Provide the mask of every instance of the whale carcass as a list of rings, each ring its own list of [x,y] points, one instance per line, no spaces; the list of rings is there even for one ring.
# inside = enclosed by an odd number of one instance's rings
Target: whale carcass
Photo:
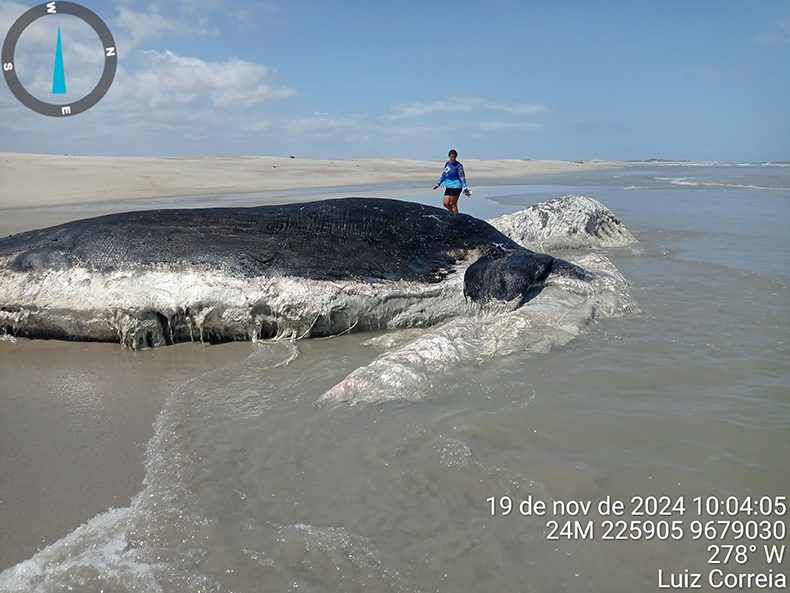
[[[549,283],[582,293],[591,293],[601,276],[574,263],[531,251],[480,219],[415,203],[386,199],[348,198],[303,203],[247,208],[184,209],[118,213],[0,238],[0,328],[12,335],[115,341],[130,349],[148,348],[186,340],[222,340],[327,336],[363,329],[425,327],[489,307],[518,308]]]

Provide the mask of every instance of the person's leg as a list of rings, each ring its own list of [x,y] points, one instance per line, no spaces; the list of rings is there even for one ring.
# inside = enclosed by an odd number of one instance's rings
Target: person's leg
[[[457,195],[452,195],[454,196],[449,196],[450,200],[450,205],[448,209],[453,212],[458,212],[457,201],[458,203],[459,196]]]
[[[443,203],[444,207],[450,211],[453,211],[453,206],[451,201],[454,197],[448,194],[445,194],[443,198]]]

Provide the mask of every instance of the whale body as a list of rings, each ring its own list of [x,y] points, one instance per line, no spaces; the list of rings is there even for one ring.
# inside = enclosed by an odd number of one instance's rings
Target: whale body
[[[174,209],[112,214],[0,238],[0,328],[13,335],[118,341],[127,348],[140,349],[186,340],[222,340],[327,336],[354,330],[429,326],[491,302],[524,304],[552,272],[582,280],[590,275],[581,267],[523,247],[482,220],[430,206],[389,199],[349,198],[248,208]]]

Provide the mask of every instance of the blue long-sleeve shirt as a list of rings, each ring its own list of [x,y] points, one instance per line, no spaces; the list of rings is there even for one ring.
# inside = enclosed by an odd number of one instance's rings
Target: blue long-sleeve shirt
[[[463,165],[457,161],[454,163],[447,161],[441,177],[435,184],[440,186],[443,181],[446,188],[461,188],[466,189],[467,185]]]

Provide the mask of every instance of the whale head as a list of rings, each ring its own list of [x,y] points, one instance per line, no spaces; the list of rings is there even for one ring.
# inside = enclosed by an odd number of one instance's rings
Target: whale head
[[[484,303],[492,300],[509,301],[520,298],[521,302],[526,301],[529,292],[542,286],[543,282],[551,271],[555,258],[546,254],[535,253],[526,249],[507,249],[484,255],[466,269],[464,280],[464,296],[476,303]]]

